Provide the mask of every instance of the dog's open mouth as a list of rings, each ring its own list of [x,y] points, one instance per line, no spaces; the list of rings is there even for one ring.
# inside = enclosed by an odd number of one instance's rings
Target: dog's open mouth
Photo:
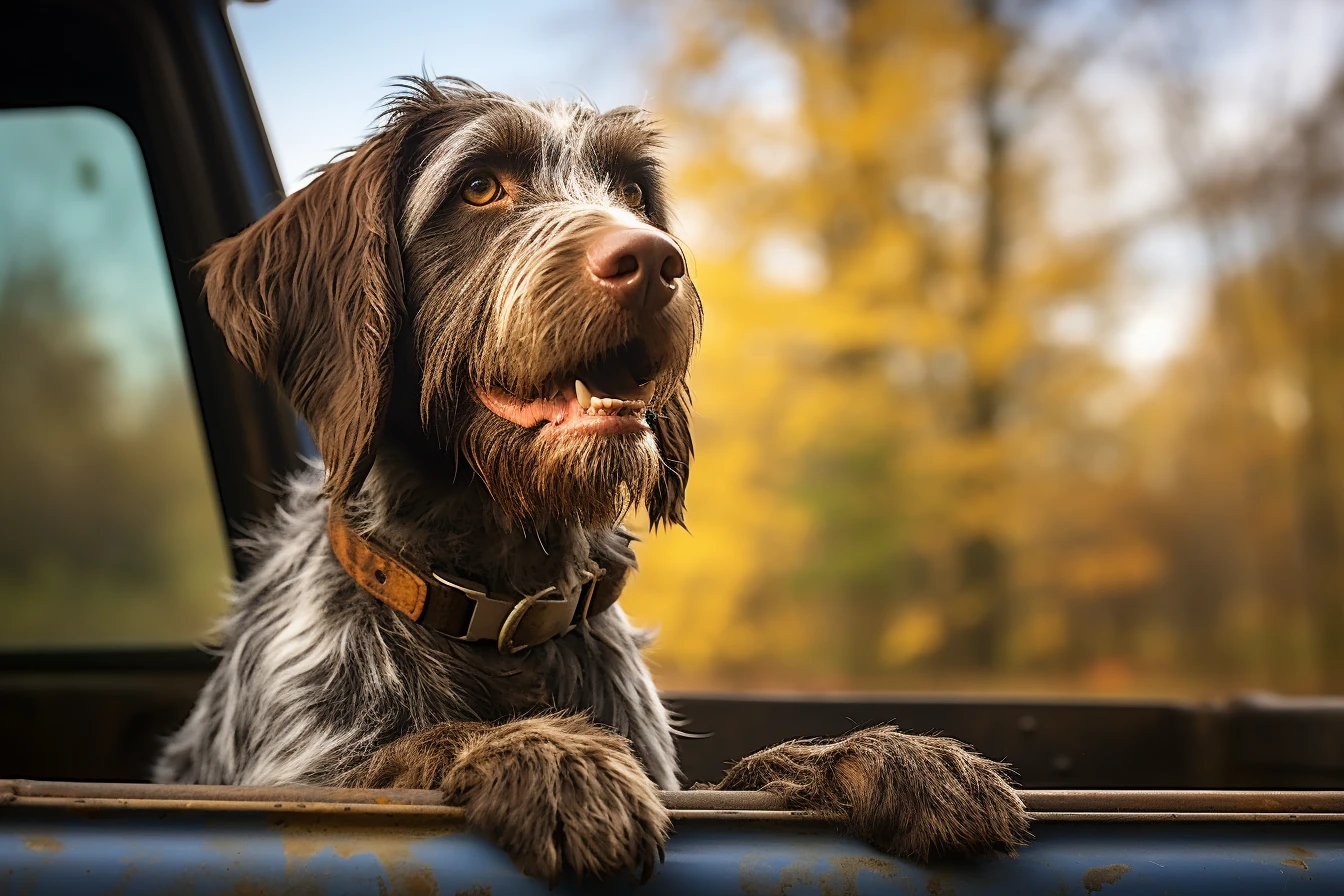
[[[654,392],[655,366],[642,339],[635,339],[586,362],[577,369],[559,373],[538,390],[540,397],[523,398],[499,386],[478,390],[477,394],[484,406],[497,415],[523,427],[541,426],[552,430],[612,434],[645,430]]]

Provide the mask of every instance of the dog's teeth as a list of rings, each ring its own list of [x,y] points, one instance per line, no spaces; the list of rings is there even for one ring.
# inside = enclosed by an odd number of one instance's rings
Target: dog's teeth
[[[586,416],[642,416],[648,406],[648,401],[638,398],[630,399],[596,396],[580,381],[575,380],[575,393],[581,407],[582,414]]]
[[[652,381],[640,387],[639,386],[638,397],[639,401],[643,404],[647,404],[652,398],[654,391],[655,385]]]

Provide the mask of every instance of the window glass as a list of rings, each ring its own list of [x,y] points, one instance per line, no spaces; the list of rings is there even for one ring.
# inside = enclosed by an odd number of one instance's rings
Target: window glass
[[[139,146],[124,123],[102,110],[72,108],[0,112],[0,433],[0,648],[193,642],[204,636],[223,607],[227,554],[156,214]]]
[[[705,338],[694,373],[697,455],[689,493],[689,532],[655,533],[640,546],[642,572],[622,601],[637,621],[661,627],[652,658],[662,686],[705,689],[901,689],[1205,696],[1250,689],[1344,693],[1344,159],[1344,6],[1333,1],[915,0],[908,2],[498,2],[486,8],[406,2],[367,6],[296,1],[230,11],[288,182],[361,136],[392,76],[436,69],[528,98],[584,92],[603,106],[646,104],[663,119],[679,221],[706,306]],[[508,20],[507,49],[460,35],[493,33]]]

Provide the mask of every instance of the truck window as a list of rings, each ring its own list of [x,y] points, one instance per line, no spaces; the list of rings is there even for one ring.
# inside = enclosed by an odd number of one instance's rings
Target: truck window
[[[706,308],[705,338],[693,370],[697,458],[688,490],[689,531],[658,532],[640,544],[641,574],[621,599],[628,613],[661,631],[651,654],[662,687],[685,691],[918,691],[1212,699],[1253,689],[1301,695],[1344,692],[1344,418],[1340,404],[1344,235],[1340,157],[1344,7],[1331,3],[988,3],[599,3],[416,8],[414,29],[381,7],[351,8],[316,34],[303,4],[234,4],[229,11],[287,183],[360,137],[392,75],[430,69],[531,99],[581,89],[605,108],[627,102],[652,108],[668,135],[671,192]],[[492,16],[510,21],[509,52],[455,35],[490,30]]]
[[[0,111],[0,421],[0,649],[190,643],[203,639],[221,610],[228,559],[216,494],[205,450],[161,233],[140,149],[124,121],[89,107]]]

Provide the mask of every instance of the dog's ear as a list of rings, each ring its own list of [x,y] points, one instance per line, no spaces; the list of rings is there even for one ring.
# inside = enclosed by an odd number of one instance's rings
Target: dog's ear
[[[243,232],[212,247],[201,261],[207,305],[232,354],[261,377],[272,376],[309,425],[328,472],[324,493],[338,501],[357,493],[373,461],[376,440],[386,412],[392,378],[392,346],[405,314],[400,250],[396,222],[400,140],[386,130],[323,169],[317,177]]]
[[[689,387],[683,380],[660,409],[652,424],[661,457],[662,469],[654,488],[647,501],[647,508],[650,524],[655,529],[662,525],[684,525],[685,492],[694,451],[690,427],[691,396]]]

